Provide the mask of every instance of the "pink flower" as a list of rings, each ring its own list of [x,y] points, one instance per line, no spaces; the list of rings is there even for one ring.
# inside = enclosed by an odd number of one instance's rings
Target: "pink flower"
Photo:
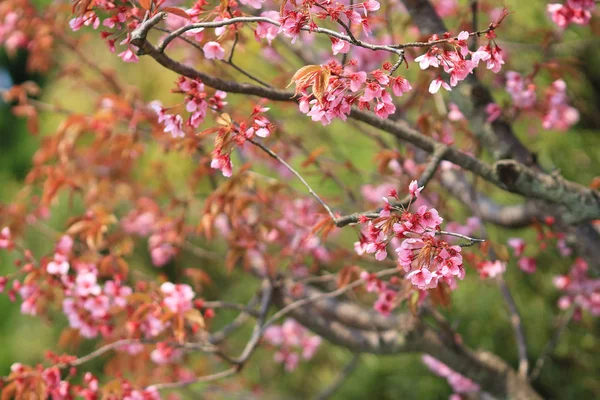
[[[104,289],[104,293],[110,298],[114,304],[120,307],[125,307],[127,301],[127,297],[132,294],[132,289],[127,286],[121,286],[120,282],[111,280],[105,282]]]
[[[469,60],[460,60],[454,62],[453,67],[449,69],[450,75],[450,85],[454,87],[461,81],[465,79],[472,72],[476,65],[473,61]]]
[[[410,280],[412,284],[422,290],[428,289],[428,288],[437,286],[437,276],[435,273],[431,273],[427,268],[420,268],[422,269],[415,270],[409,273],[405,278]]]
[[[75,282],[75,293],[79,296],[84,297],[92,295],[96,296],[101,293],[101,289],[97,282],[97,272],[95,271],[89,270],[84,272],[80,272],[77,276]]]
[[[253,8],[258,9],[262,8],[262,2],[263,4],[264,0],[240,0],[240,3],[246,5],[247,5]]]
[[[222,171],[223,176],[228,177],[232,177],[232,170],[233,166],[229,155],[218,155],[212,159],[211,164],[211,168],[218,169]]]
[[[165,306],[173,312],[176,313],[183,313],[191,309],[192,309],[192,301],[195,295],[194,292],[190,286],[186,284],[174,284],[170,282],[166,282],[161,285],[160,290],[165,296],[163,301]]]
[[[282,332],[281,326],[277,325],[270,325],[265,331],[262,338],[270,344],[275,346],[279,346],[283,344],[284,340],[283,330]]]
[[[376,82],[371,82],[366,85],[364,94],[361,98],[362,101],[367,102],[371,101],[375,98],[380,97],[382,93],[382,89],[380,85]]]
[[[70,253],[72,249],[74,243],[73,239],[69,236],[67,235],[63,235],[59,241],[56,246],[56,251],[66,255]]]
[[[454,103],[449,103],[449,107],[448,118],[451,121],[457,121],[464,120],[465,118],[458,106]]]
[[[420,192],[424,189],[424,186],[420,186],[419,188],[418,182],[416,180],[412,180],[409,185],[409,192],[412,197],[417,198],[420,196]]]
[[[430,83],[429,90],[430,93],[433,94],[437,93],[439,91],[440,87],[442,87],[448,91],[452,90],[450,86],[440,78],[438,77]]]
[[[10,247],[12,243],[11,238],[11,232],[9,227],[4,227],[0,232],[0,249],[6,249]]]
[[[497,276],[501,275],[505,272],[506,268],[506,264],[498,259],[494,261],[486,261],[482,263],[479,269],[480,275],[483,278],[493,278]]]
[[[392,79],[392,83],[391,84],[392,90],[395,95],[400,97],[405,93],[409,92],[412,88],[408,80],[402,77],[399,76]]]
[[[362,271],[360,275],[360,278],[365,281],[365,287],[368,293],[369,292],[378,292],[382,290],[383,288],[383,282],[377,278],[375,274],[371,273],[369,273],[366,271]]]
[[[367,75],[365,71],[361,71],[352,74],[349,76],[350,80],[350,89],[352,92],[356,92],[361,89],[362,85],[366,80]]]
[[[152,361],[156,364],[162,365],[177,362],[182,358],[183,354],[182,350],[175,348],[171,347],[166,343],[158,343],[156,349],[152,351],[150,357]]]
[[[313,335],[309,337],[302,340],[302,357],[306,360],[310,360],[314,355],[318,349],[320,345],[322,340],[320,336]]]
[[[536,260],[532,257],[523,257],[518,260],[518,265],[521,270],[525,272],[530,274],[535,272],[536,270]]]
[[[380,9],[380,3],[375,0],[368,0],[362,4],[365,10],[365,16],[367,12],[368,11],[376,11]]]
[[[421,205],[417,211],[421,218],[421,223],[423,228],[435,230],[443,222],[443,218],[440,217],[438,211],[434,208],[427,210],[427,205]]]
[[[346,41],[333,37],[329,37],[332,43],[332,51],[334,55],[336,55],[340,53],[348,53],[350,50],[350,44]]]
[[[156,235],[150,237],[149,245],[151,245],[150,252],[151,257],[153,265],[157,267],[162,267],[168,263],[176,254],[175,248],[169,243],[165,242],[160,242],[156,244],[152,240]]]
[[[223,48],[222,48],[220,44],[214,41],[209,41],[211,42],[207,42],[203,47],[203,50],[205,58],[210,59],[219,59],[219,60],[224,58],[225,52]]]
[[[53,261],[49,262],[46,267],[46,271],[50,274],[57,275],[66,275],[69,269],[69,263],[64,255],[60,253],[55,253]]]
[[[480,391],[480,387],[474,382],[453,370],[440,361],[428,355],[424,355],[422,358],[423,363],[434,373],[439,376],[447,379],[448,382],[454,391],[458,393],[471,393]]]
[[[492,50],[490,54],[490,58],[487,61],[487,69],[492,70],[492,72],[497,73],[499,72],[503,64],[505,63],[503,59],[501,49],[497,46],[495,46]]]
[[[502,109],[498,104],[494,103],[489,103],[488,105],[487,103],[485,110],[488,116],[487,118],[487,122],[491,123],[492,122],[499,118],[502,114]]]
[[[139,59],[131,47],[129,47],[124,51],[118,54],[119,57],[125,62],[138,62]]]
[[[524,250],[526,246],[526,244],[524,240],[520,238],[512,238],[508,239],[507,243],[512,249],[513,247],[515,257],[520,257],[523,253]]]
[[[275,25],[269,23],[263,22],[259,22],[255,31],[256,38],[266,39],[270,45],[272,41],[277,35],[279,31],[279,27]],[[279,12],[271,10],[261,13],[261,16],[269,18],[279,22],[280,16]]]
[[[457,40],[457,45],[459,46],[461,54],[464,57],[469,53],[468,44],[467,42],[469,38],[469,32],[465,31],[461,31],[457,37],[458,41]]]
[[[428,51],[428,52],[416,58],[415,59],[414,61],[419,63],[420,69],[424,70],[430,67],[430,66],[438,68],[440,64],[439,59],[437,55],[430,51]]]

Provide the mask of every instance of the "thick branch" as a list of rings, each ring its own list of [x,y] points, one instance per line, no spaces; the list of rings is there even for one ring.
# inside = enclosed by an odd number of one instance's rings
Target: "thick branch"
[[[484,390],[499,398],[524,399],[540,399],[526,381],[522,379],[504,362],[494,357],[477,354],[454,343],[447,343],[432,329],[409,313],[400,314],[395,317],[396,328],[383,330],[352,328],[340,321],[353,317],[343,314],[353,314],[362,309],[353,303],[343,307],[337,306],[324,315],[314,302],[306,302],[302,306],[290,310],[289,315],[305,326],[334,344],[345,347],[356,353],[391,354],[414,352],[422,352],[427,353],[440,360],[459,373],[479,384]],[[291,284],[285,284],[275,289],[274,300],[279,307],[288,307],[302,299],[294,297]],[[376,312],[370,311],[370,315],[375,316]],[[338,301],[334,299],[330,299],[334,303]]]
[[[563,216],[564,222],[571,223],[597,218],[600,213],[600,194],[596,191],[579,184],[565,180],[561,177],[545,174],[512,160],[500,160],[495,165],[496,173],[503,185],[509,190],[515,192],[526,192],[531,197],[553,202],[557,204],[563,204],[569,209],[569,213]]]
[[[451,170],[447,170],[440,173],[440,180],[443,187],[466,206],[469,210],[475,210],[473,214],[478,216],[483,220],[501,226],[509,228],[519,228],[528,226],[538,218],[541,214],[541,210],[531,201],[516,205],[500,205],[490,198],[479,193],[475,196],[472,196],[474,189],[463,174],[457,171]]]

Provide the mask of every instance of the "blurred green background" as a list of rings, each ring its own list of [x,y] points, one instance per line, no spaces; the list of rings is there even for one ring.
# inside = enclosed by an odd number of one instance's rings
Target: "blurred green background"
[[[538,153],[542,166],[559,168],[566,178],[588,185],[600,171],[600,77],[600,44],[593,32],[597,30],[595,20],[591,27],[571,27],[564,35],[564,45],[557,46],[556,51],[571,66],[565,76],[573,104],[581,111],[581,119],[576,128],[566,133],[543,131],[531,134],[531,121],[522,121],[516,126],[519,137]],[[271,360],[273,352],[262,349],[236,382],[239,386],[224,382],[223,387],[233,385],[228,391],[210,390],[206,396],[212,398],[249,398],[251,390],[260,398],[304,399],[313,395],[329,384],[352,356],[348,351],[324,343],[311,363],[302,363],[296,372],[289,374]],[[584,313],[582,320],[571,324],[534,385],[544,398],[561,399],[585,399],[600,398],[600,323]],[[357,368],[333,398],[340,399],[428,399],[447,398],[451,391],[444,379],[433,376],[421,362],[419,355],[381,356],[363,355]],[[452,297],[452,308],[445,313],[469,346],[492,351],[516,367],[517,357],[514,337],[506,307],[496,286],[481,281],[472,270]],[[534,362],[550,338],[559,312],[555,304],[559,294],[552,284],[552,276],[569,271],[570,261],[559,256],[555,248],[550,248],[537,257],[538,272],[530,276],[520,271],[512,260],[505,277],[522,314],[527,337],[530,362]],[[0,375],[6,375],[13,362],[34,364],[42,361],[45,349],[53,349],[67,320],[58,313],[52,321],[20,315],[18,302],[13,304],[3,294],[0,298]],[[541,61],[538,46],[544,38],[536,35],[536,27],[545,28],[551,26],[545,13],[545,2],[519,2],[513,0],[491,5],[508,5],[513,12],[499,32],[499,44],[509,55],[510,68],[525,74],[531,72],[533,62]],[[24,122],[12,116],[8,105],[0,102],[0,202],[10,202],[27,172],[40,137],[28,134]],[[360,170],[375,171],[373,142],[339,121],[326,128],[312,124],[306,119],[286,119],[286,131],[306,136],[305,144],[312,149],[327,143],[319,133],[326,131],[339,147],[339,153],[350,158]],[[65,81],[56,81],[51,71],[47,76],[28,76],[24,67],[27,54],[23,51],[14,59],[0,51],[0,87],[4,89],[31,79],[42,85],[45,99],[60,98],[63,106],[81,111],[90,106],[86,93],[77,91]],[[150,60],[144,59],[137,65],[123,64],[97,42],[90,42],[99,64],[117,68],[121,79],[139,86],[146,100],[169,98],[174,75],[166,72]],[[221,298],[242,302],[252,296],[256,287],[248,284],[241,271],[228,276],[221,265],[201,265],[214,279]],[[510,237],[520,236],[534,243],[536,233],[531,229],[511,231],[489,227],[492,240],[503,243]],[[335,184],[308,173],[310,182],[321,195],[332,198],[340,193]],[[61,231],[71,210],[64,200],[53,209],[50,225]],[[41,254],[51,250],[53,243],[41,234],[32,231],[28,236],[28,246]],[[148,269],[149,259],[142,244],[130,264],[136,268]],[[43,115],[41,121],[42,136],[53,131],[60,120],[57,116]],[[251,57],[239,57],[239,64],[261,77],[269,76],[263,69],[251,63]],[[463,222],[470,213],[453,202],[453,220]],[[11,259],[0,252],[0,275],[11,270]],[[184,254],[175,262],[180,265],[200,264],[191,254]],[[234,315],[223,310],[215,321],[216,326],[222,325]],[[541,86],[547,85],[554,78],[544,71],[536,80]],[[490,191],[499,201],[509,203],[519,198]],[[250,332],[248,327],[235,336],[234,344],[241,344]],[[178,172],[192,166],[183,162],[170,172],[176,183]],[[103,359],[90,363],[89,369],[101,375]],[[94,347],[93,341],[88,341],[78,351],[79,355]],[[243,105],[243,98],[230,95],[229,102]],[[202,387],[196,387],[197,391],[183,394],[193,399]],[[508,98],[504,92],[498,91],[499,102]],[[205,296],[210,299],[215,289],[209,288]],[[291,112],[285,109],[280,116],[283,120]],[[353,235],[349,235],[346,242],[351,245]]]

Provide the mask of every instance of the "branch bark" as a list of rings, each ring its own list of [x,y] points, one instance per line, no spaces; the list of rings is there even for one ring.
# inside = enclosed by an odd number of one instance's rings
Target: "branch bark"
[[[483,390],[498,398],[508,398],[521,400],[540,399],[539,395],[534,391],[527,381],[503,361],[496,357],[485,353],[476,353],[454,342],[450,343],[444,339],[432,328],[418,318],[408,313],[399,314],[391,318],[395,327],[388,329],[362,329],[350,326],[341,321],[352,320],[354,315],[370,315],[373,320],[372,326],[376,326],[374,312],[364,310],[356,304],[343,302],[328,297],[328,305],[319,304],[320,300],[305,303],[290,310],[289,315],[300,323],[336,345],[343,346],[356,353],[368,353],[386,355],[417,352],[430,354],[461,374],[479,384]],[[282,309],[306,298],[306,294],[300,297],[294,297],[292,283],[281,281],[274,291],[274,303]],[[311,297],[319,290],[310,288]],[[329,307],[327,314],[323,312],[322,307]]]

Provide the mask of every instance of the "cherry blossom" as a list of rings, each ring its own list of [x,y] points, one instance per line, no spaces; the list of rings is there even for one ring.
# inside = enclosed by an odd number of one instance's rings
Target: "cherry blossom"
[[[192,301],[195,295],[195,293],[189,285],[183,284],[174,284],[170,282],[164,282],[160,288],[161,292],[165,295],[164,302],[165,306],[174,313],[184,313],[192,308]]]
[[[210,59],[216,59],[220,60],[224,58],[225,52],[221,45],[217,42],[212,41],[208,42],[203,46],[203,50],[205,58]]]

